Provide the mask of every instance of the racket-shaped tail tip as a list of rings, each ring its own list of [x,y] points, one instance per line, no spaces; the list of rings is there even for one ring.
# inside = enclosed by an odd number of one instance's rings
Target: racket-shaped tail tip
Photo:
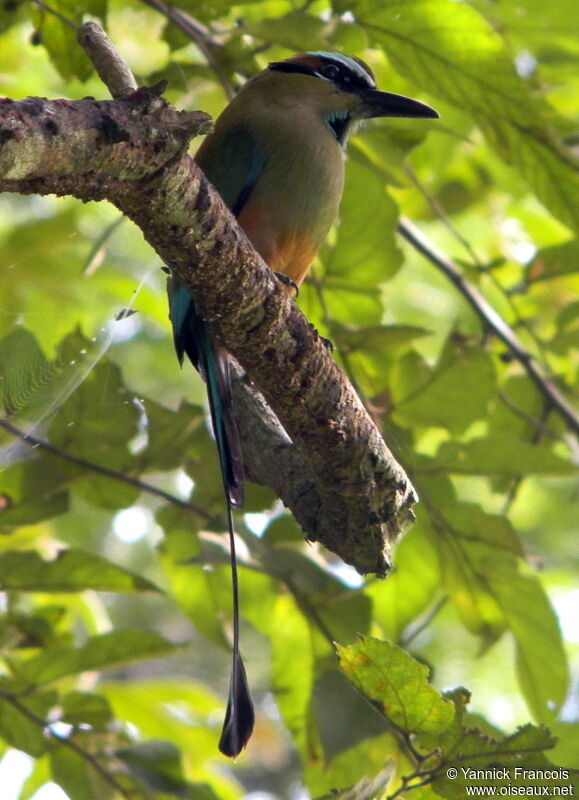
[[[254,709],[248,686],[245,670],[241,656],[234,654],[228,701],[223,727],[219,743],[219,749],[222,754],[231,758],[236,758],[248,743],[253,731],[255,719]]]

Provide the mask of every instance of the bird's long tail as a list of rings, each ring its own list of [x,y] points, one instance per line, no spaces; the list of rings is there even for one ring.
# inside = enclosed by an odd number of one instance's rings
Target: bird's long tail
[[[200,373],[206,383],[212,424],[217,446],[224,489],[229,507],[242,508],[244,500],[244,476],[243,459],[239,432],[233,411],[231,395],[231,384],[228,353],[213,342],[205,322],[197,317],[194,334],[196,339],[198,361],[193,363]]]
[[[223,726],[219,742],[219,750],[226,756],[235,758],[246,745],[253,731],[255,717],[254,710],[243,661],[239,647],[239,598],[237,568],[234,533],[231,507],[228,503],[227,509],[228,517],[230,545],[233,601],[233,641],[232,664],[228,700]]]
[[[243,661],[239,647],[239,593],[232,506],[239,507],[243,504],[243,465],[238,430],[231,408],[231,395],[228,358],[226,352],[212,343],[206,325],[201,321],[203,330],[199,330],[199,342],[203,355],[204,363],[202,372],[207,384],[209,402],[214,431],[217,443],[226,498],[230,549],[233,604],[233,641],[232,664],[227,708],[218,748],[225,756],[236,757],[246,745],[252,733],[254,725],[254,711]]]
[[[236,757],[246,745],[252,733],[254,725],[254,711],[243,662],[239,647],[239,589],[232,508],[243,506],[243,461],[239,434],[232,408],[228,353],[213,342],[206,324],[196,312],[191,298],[183,284],[172,278],[170,286],[170,314],[173,325],[176,352],[181,363],[185,352],[206,383],[211,417],[217,446],[226,501],[231,563],[233,606],[233,640],[232,665],[227,708],[219,744],[220,752],[229,757]]]

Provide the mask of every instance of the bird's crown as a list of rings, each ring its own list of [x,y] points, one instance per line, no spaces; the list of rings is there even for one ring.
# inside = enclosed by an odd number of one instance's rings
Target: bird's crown
[[[376,82],[371,69],[360,59],[332,52],[318,51],[298,55],[282,61],[270,63],[268,69],[272,71],[291,73],[301,73],[329,81],[344,91],[352,91],[372,89],[376,89]]]

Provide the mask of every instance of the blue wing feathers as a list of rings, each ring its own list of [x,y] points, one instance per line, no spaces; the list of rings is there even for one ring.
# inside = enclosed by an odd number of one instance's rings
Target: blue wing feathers
[[[169,281],[170,317],[173,327],[175,348],[181,364],[185,353],[193,365],[200,373],[207,386],[207,392],[213,428],[217,446],[224,488],[231,504],[236,507],[243,506],[243,463],[239,435],[232,408],[228,361],[226,352],[212,342],[207,325],[196,312],[193,301],[187,289],[178,279],[171,277]]]
[[[254,135],[244,126],[237,126],[222,133],[216,133],[204,142],[195,159],[210,182],[215,186],[226,204],[234,215],[238,215],[246,202],[265,164],[265,155]]]
[[[192,301],[191,296],[185,286],[179,279],[171,277],[168,284],[169,308],[169,314],[173,329],[174,343],[179,362],[182,364],[184,355],[186,349],[187,327],[187,321],[192,309]]]
[[[182,365],[185,353],[206,382],[212,422],[217,445],[224,486],[230,504],[239,508],[243,503],[243,465],[239,435],[232,409],[228,362],[226,352],[215,344],[205,323],[196,312],[193,300],[186,286],[177,278],[171,276],[168,283],[169,308],[177,356]],[[214,134],[200,148],[197,159],[206,176],[218,190],[232,212],[237,216],[247,201],[265,163],[265,158],[253,135],[245,127],[236,127],[220,135]]]

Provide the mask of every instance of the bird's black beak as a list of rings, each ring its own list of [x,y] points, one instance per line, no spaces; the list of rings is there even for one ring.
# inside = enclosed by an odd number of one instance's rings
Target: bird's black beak
[[[384,117],[411,118],[439,118],[439,114],[431,107],[420,102],[404,96],[372,89],[368,89],[358,93],[363,103],[364,114],[367,118]]]

